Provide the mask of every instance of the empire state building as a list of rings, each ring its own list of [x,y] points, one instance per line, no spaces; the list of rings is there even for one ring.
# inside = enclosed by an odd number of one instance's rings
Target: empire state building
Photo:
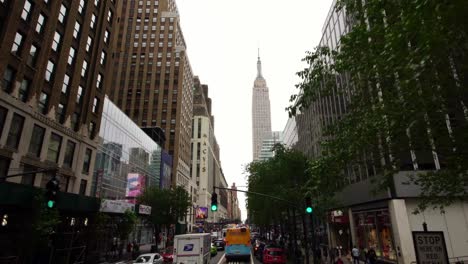
[[[259,160],[259,155],[262,145],[263,140],[271,136],[271,121],[270,104],[268,86],[267,88],[266,81],[262,75],[260,58],[258,55],[257,68],[257,76],[254,82],[252,104],[252,118],[253,140],[253,160]]]

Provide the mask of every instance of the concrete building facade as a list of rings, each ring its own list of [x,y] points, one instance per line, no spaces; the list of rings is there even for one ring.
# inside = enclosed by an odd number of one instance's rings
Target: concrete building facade
[[[262,144],[259,155],[258,160],[267,160],[273,157],[274,153],[273,148],[275,144],[283,142],[282,137],[282,132],[280,131],[273,131],[270,136],[264,138],[262,142]]]
[[[208,218],[204,220],[212,223],[218,221],[222,210],[227,210],[227,196],[223,190],[215,190],[214,186],[227,186],[222,170],[220,159],[220,148],[217,142],[214,132],[214,117],[211,111],[211,100],[208,96],[208,86],[201,84],[199,79],[195,76],[194,83],[194,95],[192,133],[191,147],[192,151],[192,161],[190,170],[192,179],[194,179],[194,196],[197,197],[195,206],[209,208],[211,204],[211,197],[214,190],[218,195],[218,199],[219,211],[214,213],[208,210]],[[222,214],[227,216],[227,211]]]
[[[265,138],[271,136],[271,115],[269,95],[269,91],[267,86],[266,81],[262,75],[262,69],[261,65],[260,56],[258,56],[257,67],[257,76],[254,82],[252,102],[252,122],[253,156],[253,160],[258,160],[262,146],[262,143]]]
[[[178,9],[174,0],[162,0],[158,1],[119,1],[117,5],[119,25],[119,31],[114,36],[115,51],[113,60],[114,66],[112,88],[109,93],[112,101],[118,106],[136,123],[141,127],[159,127],[164,131],[166,140],[163,148],[173,157],[172,184],[184,186],[189,191],[190,171],[190,148],[193,93],[193,73],[186,52],[186,45],[181,28]]]
[[[287,120],[287,122],[282,133],[282,143],[288,148],[293,148],[297,142],[298,140],[298,134],[296,122],[296,117],[292,117]]]

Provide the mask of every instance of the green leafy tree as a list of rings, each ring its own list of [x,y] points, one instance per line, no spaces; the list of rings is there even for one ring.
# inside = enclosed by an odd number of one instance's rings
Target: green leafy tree
[[[143,194],[138,197],[138,202],[152,207],[151,214],[148,219],[154,226],[155,232],[158,233],[161,227],[176,223],[178,218],[185,215],[189,207],[192,205],[190,196],[186,190],[182,186],[178,186],[173,189],[160,189],[157,187],[152,187],[146,188]]]
[[[465,18],[468,11],[468,2],[462,0],[448,1],[436,1],[414,0],[409,1],[353,0],[342,0],[337,2],[337,10],[345,8],[351,29],[340,41],[340,46],[334,52],[322,46],[307,54],[304,60],[310,66],[297,74],[303,80],[298,86],[300,93],[291,97],[292,104],[288,109],[291,116],[304,111],[323,98],[335,99],[342,97],[346,106],[346,113],[326,129],[321,139],[322,152],[310,165],[311,180],[307,186],[314,191],[320,191],[322,185],[329,194],[339,191],[346,182],[344,170],[352,166],[359,166],[373,169],[381,177],[376,177],[377,186],[384,188],[391,187],[395,173],[402,170],[410,171],[412,181],[420,186],[422,191],[421,210],[429,205],[442,207],[467,197],[468,181],[468,107],[468,75],[468,23]],[[434,154],[438,159],[439,168],[431,165]],[[331,180],[336,184],[323,184]],[[417,163],[419,170],[412,170]]]
[[[273,199],[251,193],[247,193],[247,205],[251,222],[263,226],[268,226],[271,224],[277,223],[284,218],[284,216],[288,209],[302,208],[304,204],[304,199],[307,190],[303,189],[304,183],[308,180],[307,167],[307,160],[303,154],[297,150],[287,149],[282,145],[278,144],[274,146],[275,154],[273,158],[263,161],[255,161],[250,163],[246,169],[248,176],[248,188],[249,192],[255,192],[279,198],[282,200]]]
[[[117,229],[119,236],[120,240],[127,240],[130,233],[134,230],[137,219],[137,218],[136,214],[132,211],[128,210],[126,210],[122,216],[120,220],[117,225]]]

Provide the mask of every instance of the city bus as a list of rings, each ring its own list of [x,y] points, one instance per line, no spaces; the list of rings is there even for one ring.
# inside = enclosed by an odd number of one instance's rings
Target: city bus
[[[226,231],[226,235],[225,240],[226,244],[225,249],[225,257],[227,262],[235,260],[239,260],[250,261],[251,248],[250,237],[250,229],[246,227],[238,227],[234,228],[228,228]]]

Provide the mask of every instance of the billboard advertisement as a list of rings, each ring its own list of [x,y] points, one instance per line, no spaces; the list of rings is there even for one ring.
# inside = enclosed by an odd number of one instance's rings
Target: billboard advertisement
[[[137,197],[141,194],[143,193],[145,186],[146,181],[145,180],[145,176],[138,173],[129,173],[127,177],[126,197]]]
[[[169,189],[171,185],[172,164],[172,156],[167,153],[168,152],[162,151],[161,158],[161,163],[160,184],[160,188],[163,189]]]
[[[206,219],[208,216],[208,208],[206,207],[196,207],[195,210],[196,219]]]

